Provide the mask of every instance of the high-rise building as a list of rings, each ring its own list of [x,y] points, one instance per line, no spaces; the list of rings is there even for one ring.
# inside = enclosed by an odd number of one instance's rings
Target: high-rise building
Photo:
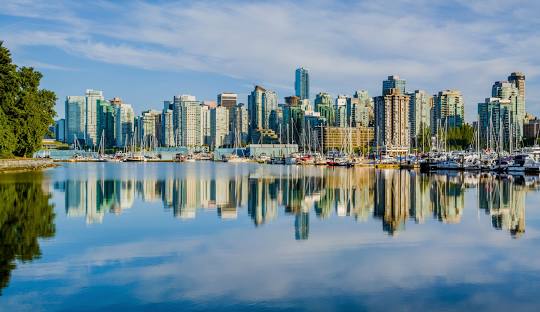
[[[485,103],[478,103],[478,110],[480,137],[481,144],[485,147],[494,149],[512,151],[517,148],[522,140],[525,117],[525,107],[523,95],[524,93],[524,75],[521,73],[512,73],[508,78],[513,82],[505,81],[498,81],[493,84],[492,89],[492,97],[486,98]]]
[[[84,144],[85,135],[86,115],[86,98],[83,96],[67,96],[65,103],[66,131],[65,129],[66,143],[73,144],[77,140]]]
[[[172,109],[164,107],[161,118],[162,120],[161,141],[161,145],[165,147],[172,147],[176,146],[174,134],[173,111]]]
[[[250,134],[252,141],[255,139],[255,134],[257,131],[270,129],[270,116],[272,112],[278,108],[278,100],[277,93],[271,90],[267,90],[260,86],[255,86],[255,88],[248,97],[248,108],[250,124]]]
[[[210,109],[210,117],[211,131],[212,145],[215,149],[223,146],[226,144],[226,140],[229,133],[229,111],[227,107],[219,106],[214,109]]]
[[[512,72],[508,78],[508,81],[512,83],[517,87],[519,91],[519,95],[523,98],[524,104],[525,107],[525,77],[524,73],[520,72]]]
[[[235,106],[236,106],[237,102],[238,95],[236,93],[224,92],[217,95],[217,106],[221,106],[225,107],[229,109]]]
[[[432,133],[438,133],[438,129],[445,129],[455,127],[461,127],[464,122],[464,102],[462,94],[459,90],[443,90],[434,95],[434,109],[433,107],[434,115],[434,124],[432,124]]]
[[[388,79],[383,81],[382,94],[383,96],[389,94],[391,88],[392,89],[396,89],[400,90],[400,92],[403,96],[406,92],[406,81],[402,79],[400,79],[400,77],[396,75],[391,75],[393,76],[388,76]]]
[[[214,146],[214,145],[211,134],[211,111],[215,109],[216,109],[217,106],[212,106],[204,105],[204,103],[201,107],[201,128],[202,144],[208,146]]]
[[[85,136],[85,140],[87,145],[97,145],[100,137],[99,130],[98,120],[99,112],[99,107],[104,99],[102,91],[87,89],[86,92],[86,113]]]
[[[417,146],[416,138],[421,135],[421,133],[426,127],[429,128],[431,119],[430,115],[431,113],[431,97],[426,91],[420,90],[416,90],[409,94],[410,98],[409,109],[410,135],[411,139],[415,144]]]
[[[406,154],[409,150],[410,144],[409,117],[409,103],[410,99],[408,95],[401,93],[400,89],[388,89],[386,95],[375,97],[375,139],[378,149],[390,155]]]
[[[160,111],[154,110],[146,110],[148,111],[143,111],[139,119],[139,134],[140,136],[139,141],[143,146],[150,147],[155,147],[160,145],[160,139],[162,136],[161,132],[162,128],[162,115]]]
[[[178,101],[176,96],[175,99],[175,111],[178,111],[177,116],[179,119],[177,122],[181,145],[183,146],[192,147],[200,146],[204,143],[203,141],[201,121],[201,102],[196,100],[195,96],[187,95],[183,95],[178,98]]]
[[[299,97],[301,100],[308,99],[310,98],[309,93],[310,84],[309,79],[309,70],[305,68],[301,67],[295,70],[295,95]]]
[[[347,127],[348,125],[347,110],[347,105],[348,97],[345,95],[338,95],[336,99],[335,100],[335,125],[338,127]]]
[[[115,146],[116,142],[115,121],[116,110],[116,106],[110,103],[110,101],[104,100],[98,100],[98,138],[97,140],[98,144],[104,144],[105,147],[110,147]],[[101,143],[101,139],[105,140]]]
[[[239,104],[232,108],[230,116],[231,116],[231,124],[232,144],[240,145],[248,141],[247,140],[249,129],[249,116],[247,108],[243,103],[239,103]]]
[[[315,111],[319,113],[324,123],[329,126],[335,126],[335,117],[334,100],[329,93],[321,92],[316,95],[314,103],[315,105]]]
[[[124,147],[133,144],[134,124],[134,113],[130,104],[121,103],[116,106],[116,147]]]
[[[355,92],[353,98],[357,99],[357,103],[355,111],[355,116],[353,120],[356,124],[365,127],[373,126],[374,119],[373,98],[371,98],[366,90],[360,90]]]
[[[56,121],[54,127],[54,133],[56,141],[61,142],[65,142],[65,135],[66,127],[65,119],[60,119]]]

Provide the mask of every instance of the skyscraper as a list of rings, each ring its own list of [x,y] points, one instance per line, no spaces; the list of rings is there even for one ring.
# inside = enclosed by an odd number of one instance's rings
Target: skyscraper
[[[229,109],[233,107],[237,104],[237,100],[238,96],[236,93],[224,92],[217,95],[217,105],[225,107]]]
[[[116,106],[116,147],[124,147],[128,145],[132,144],[134,128],[134,113],[132,107],[128,104],[122,103]]]
[[[229,133],[229,112],[227,107],[219,106],[210,110],[211,137],[212,146],[215,148],[219,148],[226,144],[226,139]]]
[[[270,129],[270,116],[278,107],[278,96],[276,92],[264,89],[263,87],[257,85],[248,97],[248,106],[250,125],[250,135],[253,142],[255,132],[262,130],[266,130]]]
[[[84,96],[67,96],[65,103],[66,131],[66,143],[73,144],[75,141],[75,139],[84,141],[85,135],[86,113],[86,100]]]
[[[295,70],[295,95],[299,97],[301,100],[308,99],[309,99],[309,70],[305,68],[301,67]]]
[[[335,100],[335,123],[337,127],[346,127],[348,126],[347,113],[347,101],[348,97],[345,95],[338,95],[336,99]]]
[[[462,94],[459,90],[443,90],[434,96],[434,123],[432,126],[432,132],[437,134],[439,129],[443,129],[462,126],[464,122],[464,102]]]
[[[389,94],[391,88],[392,89],[396,89],[400,90],[400,92],[403,96],[406,92],[406,81],[402,79],[397,75],[391,75],[393,76],[388,76],[388,79],[383,81],[382,96]]]
[[[409,96],[401,93],[400,89],[392,88],[386,91],[386,95],[375,97],[375,127],[376,131],[375,136],[376,145],[383,151],[390,155],[406,154],[409,150],[410,144],[409,117]]]
[[[86,89],[86,116],[85,135],[86,145],[97,145],[99,136],[100,136],[98,126],[98,114],[100,102],[104,101],[103,92],[98,90]]]
[[[524,73],[520,72],[512,72],[508,78],[508,81],[512,83],[517,87],[519,91],[519,95],[523,98],[524,104],[525,106],[525,77]]]
[[[162,127],[161,134],[162,136],[161,141],[161,145],[165,147],[171,147],[176,146],[174,135],[173,110],[169,106],[169,101],[163,108],[162,115]]]
[[[411,140],[415,141],[417,137],[421,134],[422,130],[430,126],[431,101],[430,100],[431,96],[425,91],[421,90],[416,90],[409,94],[410,98],[409,108],[409,112],[410,132]]]

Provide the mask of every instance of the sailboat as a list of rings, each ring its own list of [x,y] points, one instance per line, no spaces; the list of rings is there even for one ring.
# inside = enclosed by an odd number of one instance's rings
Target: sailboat
[[[233,151],[231,154],[224,158],[224,161],[233,163],[237,163],[248,162],[249,160],[248,158],[241,156],[239,156],[237,152],[239,149],[240,144],[240,140],[239,129],[235,129],[235,134],[234,138]]]

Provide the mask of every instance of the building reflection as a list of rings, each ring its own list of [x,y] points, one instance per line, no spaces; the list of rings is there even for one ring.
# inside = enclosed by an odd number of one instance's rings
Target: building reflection
[[[55,183],[55,190],[65,192],[65,209],[67,217],[84,217],[87,223],[101,223],[107,213],[120,214],[138,201],[147,202],[161,202],[166,211],[170,211],[174,217],[182,220],[195,218],[201,210],[215,211],[218,217],[225,220],[233,220],[245,215],[258,227],[277,219],[280,214],[293,219],[295,240],[304,240],[310,237],[310,214],[321,220],[333,217],[353,218],[358,222],[381,221],[383,231],[391,235],[404,231],[407,226],[424,223],[430,220],[451,224],[460,223],[463,217],[465,206],[465,194],[470,191],[478,194],[477,208],[490,217],[493,228],[506,231],[517,238],[525,232],[525,199],[528,191],[539,189],[538,177],[505,177],[482,174],[453,173],[428,175],[406,170],[377,170],[366,168],[347,169],[343,168],[304,167],[284,166],[280,167],[260,166],[254,169],[232,174],[221,174],[217,171],[202,175],[198,170],[183,172],[181,176],[170,173],[167,177],[160,179],[149,176],[138,178],[127,175],[112,180],[92,176]]]

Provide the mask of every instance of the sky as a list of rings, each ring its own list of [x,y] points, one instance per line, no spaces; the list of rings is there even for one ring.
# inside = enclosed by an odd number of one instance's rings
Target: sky
[[[381,95],[382,81],[389,75],[397,74],[407,81],[407,91],[421,89],[433,93],[446,89],[460,89],[464,95],[466,120],[476,120],[477,103],[490,96],[492,82],[503,80],[513,71],[523,71],[526,76],[526,111],[540,115],[540,61],[537,54],[540,49],[540,1],[496,0],[474,1],[464,0],[324,1],[141,1],[70,1],[2,0],[0,15],[0,38],[11,51],[15,63],[21,66],[32,66],[43,73],[42,87],[55,91],[58,97],[57,108],[59,118],[64,116],[63,103],[67,95],[83,95],[86,89],[103,90],[106,98],[118,96],[132,105],[137,113],[150,108],[161,109],[163,100],[170,100],[175,94],[193,94],[200,100],[215,100],[219,92],[237,92],[241,102],[247,102],[247,95],[256,83],[277,91],[282,103],[284,97],[294,94],[294,69],[301,66],[310,69],[312,99],[318,91],[352,95],[355,90],[366,89],[372,96]]]

